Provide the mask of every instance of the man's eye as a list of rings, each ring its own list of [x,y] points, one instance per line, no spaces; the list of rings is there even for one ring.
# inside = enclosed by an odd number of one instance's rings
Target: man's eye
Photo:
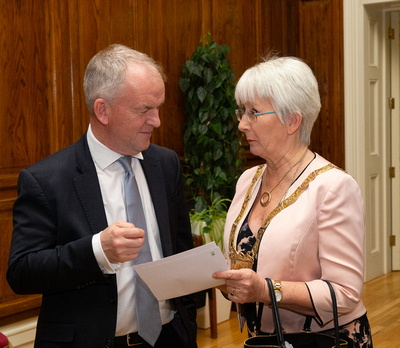
[[[146,108],[139,108],[141,109],[136,109],[135,112],[136,113],[140,115],[145,115],[148,111],[150,109]]]

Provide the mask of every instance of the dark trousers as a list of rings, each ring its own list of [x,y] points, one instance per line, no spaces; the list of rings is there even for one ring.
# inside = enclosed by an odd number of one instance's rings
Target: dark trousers
[[[155,348],[187,348],[187,336],[184,330],[182,322],[178,318],[174,318],[171,322],[162,326],[162,330],[160,335],[154,347]],[[153,348],[147,342],[143,341],[137,333],[130,335],[130,340],[128,340],[127,336],[116,337],[114,341],[114,348],[125,348],[129,347],[140,348]]]

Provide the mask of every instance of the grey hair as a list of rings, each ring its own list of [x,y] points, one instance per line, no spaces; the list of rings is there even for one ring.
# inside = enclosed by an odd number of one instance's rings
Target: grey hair
[[[284,124],[288,124],[292,115],[299,112],[303,118],[300,127],[300,141],[307,145],[310,143],[310,137],[313,125],[319,114],[321,107],[320,98],[317,81],[310,67],[300,59],[293,57],[275,57],[264,58],[264,61],[246,70],[239,80],[236,86],[235,93],[236,102],[240,106],[247,104],[254,104],[256,96],[257,98],[268,101],[274,108],[280,120]]]
[[[166,82],[166,76],[161,65],[160,65],[147,55],[120,44],[113,44],[96,54],[89,62],[85,72],[83,85],[85,94],[86,103],[91,115],[94,115],[94,102],[99,98],[103,98],[112,104],[123,87],[127,70],[129,66],[134,65],[143,66],[147,68],[151,74],[158,75]]]

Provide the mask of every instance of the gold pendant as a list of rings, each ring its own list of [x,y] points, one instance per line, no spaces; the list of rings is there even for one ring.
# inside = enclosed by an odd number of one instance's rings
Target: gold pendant
[[[265,191],[261,196],[260,200],[260,204],[264,207],[265,207],[270,203],[271,199],[271,193],[267,191]]]
[[[254,264],[254,258],[251,252],[249,253],[244,254],[243,252],[239,252],[235,250],[231,250],[233,251],[230,251],[229,255],[231,262],[231,269],[236,270],[247,268],[252,269]]]

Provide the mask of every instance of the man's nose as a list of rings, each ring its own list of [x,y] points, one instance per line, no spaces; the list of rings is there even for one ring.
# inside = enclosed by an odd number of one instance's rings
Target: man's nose
[[[154,126],[152,127],[156,128],[160,127],[161,123],[158,109],[154,109],[150,111],[149,110],[146,123],[149,125]]]

